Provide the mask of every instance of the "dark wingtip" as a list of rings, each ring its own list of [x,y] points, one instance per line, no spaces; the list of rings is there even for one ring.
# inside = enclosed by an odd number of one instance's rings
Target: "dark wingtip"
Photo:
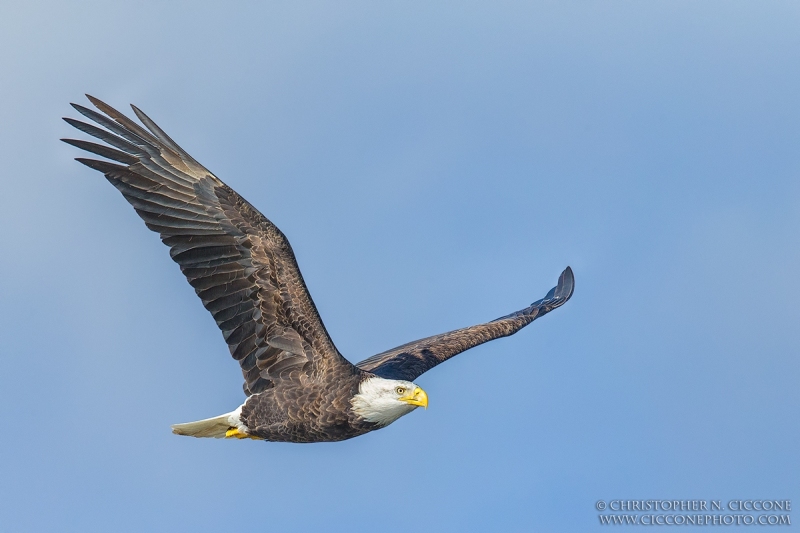
[[[568,266],[560,275],[558,281],[557,286],[552,288],[543,298],[531,304],[527,310],[536,309],[538,316],[542,316],[552,310],[561,306],[569,300],[573,294],[575,284],[573,270]]]
[[[102,145],[82,140],[67,138],[62,138],[61,141],[81,149],[124,164],[127,165],[132,165],[138,162],[137,158],[124,152]]]
[[[111,117],[116,119],[115,115],[120,114],[114,108],[98,98],[91,96],[93,95],[86,94],[85,95],[92,105],[102,112]]]
[[[75,160],[95,170],[97,170],[105,174],[110,173],[108,172],[122,171],[126,170],[126,167],[104,161],[97,160],[85,158],[75,158]]]
[[[87,108],[86,107],[76,103],[70,103],[71,108],[72,107],[83,114],[83,110],[87,110]]]
[[[78,120],[68,117],[61,117],[65,122],[79,130],[84,131],[86,127],[92,127],[92,126]]]
[[[554,292],[554,296],[561,299],[565,302],[570,299],[574,291],[575,284],[574,275],[571,267],[567,266],[565,270],[561,274]]]
[[[99,99],[87,93],[85,95],[88,100],[94,105],[99,108],[100,106],[106,104]]]

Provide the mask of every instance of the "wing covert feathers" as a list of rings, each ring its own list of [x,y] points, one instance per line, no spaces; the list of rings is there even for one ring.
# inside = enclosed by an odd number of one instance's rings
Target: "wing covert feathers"
[[[106,144],[63,138],[67,143],[114,162],[77,157],[79,162],[102,173],[123,195],[150,229],[158,233],[170,250],[170,254],[217,323],[234,359],[239,362],[245,379],[244,390],[249,395],[271,388],[277,380],[298,378],[302,375],[322,376],[329,372],[350,374],[358,372],[335,348],[309,295],[288,240],[271,222],[187,153],[138,108],[133,108],[144,128],[102,101],[87,95],[90,101],[101,113],[76,104],[72,105],[80,114],[101,127],[70,118],[63,119],[71,125]]]
[[[454,356],[466,350],[494,339],[512,335],[536,319],[563,305],[572,296],[574,289],[574,274],[568,266],[560,275],[557,286],[550,290],[545,297],[535,302],[526,308],[490,322],[437,335],[409,343],[371,357],[357,364],[360,369],[371,372],[384,378],[413,380],[426,371]]]

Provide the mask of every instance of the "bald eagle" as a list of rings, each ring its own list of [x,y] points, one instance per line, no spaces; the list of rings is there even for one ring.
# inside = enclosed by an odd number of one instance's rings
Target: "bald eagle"
[[[536,319],[564,304],[573,294],[574,278],[569,266],[561,273],[557,285],[542,298],[524,309],[486,323],[418,340],[373,356],[355,365],[342,356],[332,341],[307,290],[290,245],[283,233],[254,207],[182,149],[141,110],[131,106],[144,127],[103,102],[86,95],[99,112],[72,103],[75,110],[101,127],[65,117],[65,122],[106,144],[70,139],[61,140],[111,161],[76,157],[76,161],[101,172],[119,190],[151,230],[157,232],[204,305],[213,316],[243,374],[246,399],[236,410],[213,418],[171,426],[175,434],[198,437],[245,438],[304,443],[345,440],[388,425],[407,413],[429,404],[427,394],[413,381],[427,370],[468,349],[496,338],[511,335]]]

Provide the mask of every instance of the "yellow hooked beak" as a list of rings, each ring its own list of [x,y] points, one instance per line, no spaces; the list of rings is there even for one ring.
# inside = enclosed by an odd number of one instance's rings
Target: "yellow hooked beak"
[[[428,403],[428,398],[426,392],[419,387],[416,387],[414,390],[405,396],[399,398],[399,400],[407,403],[411,405],[421,406],[427,409]]]

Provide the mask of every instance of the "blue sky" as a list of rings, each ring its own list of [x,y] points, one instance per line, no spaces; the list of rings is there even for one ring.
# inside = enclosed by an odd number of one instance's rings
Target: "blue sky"
[[[0,524],[13,531],[168,531],[251,527],[261,531],[591,531],[599,528],[596,500],[787,498],[800,505],[800,328],[800,150],[800,6],[793,2],[347,2],[171,3],[25,2],[0,6],[0,154],[3,164],[0,222],[0,414],[5,422],[0,454]],[[241,376],[216,328],[160,242],[102,176],[72,161],[79,151],[57,140],[76,133],[60,119],[88,92],[121,109],[135,102],[188,151],[272,219],[290,239],[313,297],[338,348],[353,362],[413,339],[496,318],[541,298],[567,264],[575,269],[576,293],[567,305],[517,334],[468,351],[419,378],[431,404],[385,429],[344,443],[305,445],[178,438],[168,425],[224,413],[242,403]]]

